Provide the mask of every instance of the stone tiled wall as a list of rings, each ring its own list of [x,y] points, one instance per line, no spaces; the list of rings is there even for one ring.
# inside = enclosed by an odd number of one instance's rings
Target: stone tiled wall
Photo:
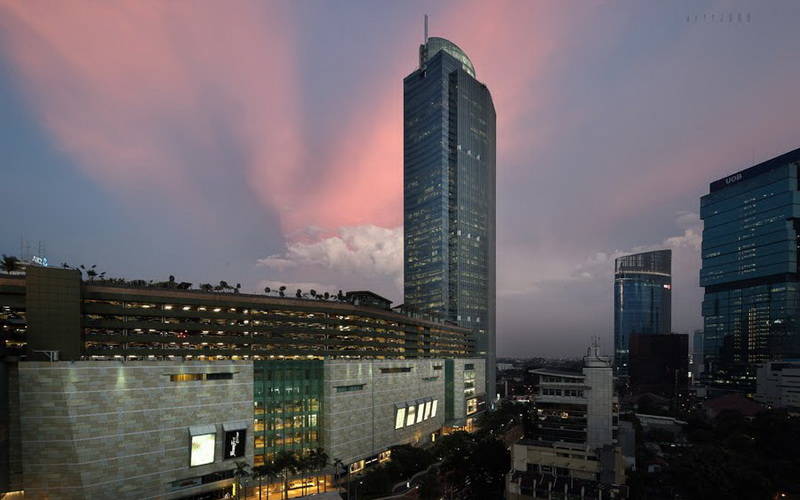
[[[474,381],[475,385],[475,396],[485,396],[486,392],[485,359],[481,358],[460,358],[453,360],[453,375],[454,379],[453,396],[453,421],[449,424],[456,425],[464,425],[466,418],[466,400],[464,392],[465,372],[465,365],[472,364],[475,377]]]
[[[323,438],[324,447],[330,457],[341,459],[345,464],[366,458],[397,444],[416,444],[429,440],[431,434],[441,428],[444,422],[444,360],[432,359],[415,360],[327,360],[324,365]],[[423,422],[395,430],[395,404],[431,397],[438,400],[437,416]],[[337,393],[336,386],[347,386],[365,384],[362,390]],[[412,371],[397,373],[382,373],[380,368],[395,368],[410,367]],[[434,366],[441,366],[441,370],[435,370]]]
[[[222,424],[227,422],[248,421],[247,444],[245,458],[252,464],[253,373],[251,361],[136,361],[126,362],[19,362],[19,405],[25,498],[173,498],[221,486],[217,484],[172,492],[170,484],[174,481],[234,468],[234,460],[222,460],[223,435]],[[190,442],[189,427],[193,425],[215,425],[217,432],[215,463],[190,469]],[[233,380],[171,382],[169,374],[234,372]]]

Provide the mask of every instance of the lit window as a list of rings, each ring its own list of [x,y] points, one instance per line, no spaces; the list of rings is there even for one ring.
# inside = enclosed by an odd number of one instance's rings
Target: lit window
[[[215,434],[204,434],[200,435],[192,436],[191,447],[191,453],[190,466],[192,467],[209,464],[214,462],[215,446]]]
[[[418,423],[422,422],[424,413],[424,403],[421,403],[417,405],[417,414],[416,423]]]
[[[397,408],[396,410],[396,414],[395,429],[401,429],[404,425],[406,413],[406,408]]]
[[[414,424],[415,423],[416,411],[416,406],[411,405],[413,406],[408,407],[407,414],[406,422],[406,426],[410,426]]]
[[[427,401],[424,406],[424,413],[423,420],[427,420],[430,416],[431,405],[431,401]]]
[[[437,410],[438,400],[433,400],[432,405],[431,414],[431,418],[435,418],[437,413]]]

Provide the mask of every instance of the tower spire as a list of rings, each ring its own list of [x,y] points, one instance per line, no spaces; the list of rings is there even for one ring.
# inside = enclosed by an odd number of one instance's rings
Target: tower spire
[[[424,14],[424,43],[427,44],[428,38],[428,14]]]

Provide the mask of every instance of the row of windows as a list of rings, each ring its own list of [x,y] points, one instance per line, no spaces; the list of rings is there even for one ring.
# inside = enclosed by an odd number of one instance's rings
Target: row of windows
[[[400,429],[404,427],[409,427],[420,423],[431,418],[435,418],[437,413],[438,404],[438,400],[429,398],[427,401],[419,401],[408,403],[404,403],[396,405],[395,422],[395,429]]]

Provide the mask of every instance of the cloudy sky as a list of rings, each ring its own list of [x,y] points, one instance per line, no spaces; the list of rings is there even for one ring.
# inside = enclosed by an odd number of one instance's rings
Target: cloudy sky
[[[638,249],[673,248],[673,329],[685,333],[701,326],[697,280],[702,225],[697,216],[699,201],[710,181],[800,146],[799,2],[654,1],[398,2],[235,2],[199,1],[63,2],[0,0],[0,207],[3,213],[0,253],[19,254],[20,240],[43,241],[50,261],[93,264],[115,276],[163,279],[170,274],[191,282],[240,282],[249,292],[281,284],[326,290],[370,288],[402,302],[402,78],[416,67],[424,13],[431,14],[430,35],[447,37],[464,48],[493,95],[498,116],[498,350],[500,355],[577,355],[594,335],[611,344],[613,257]]]

